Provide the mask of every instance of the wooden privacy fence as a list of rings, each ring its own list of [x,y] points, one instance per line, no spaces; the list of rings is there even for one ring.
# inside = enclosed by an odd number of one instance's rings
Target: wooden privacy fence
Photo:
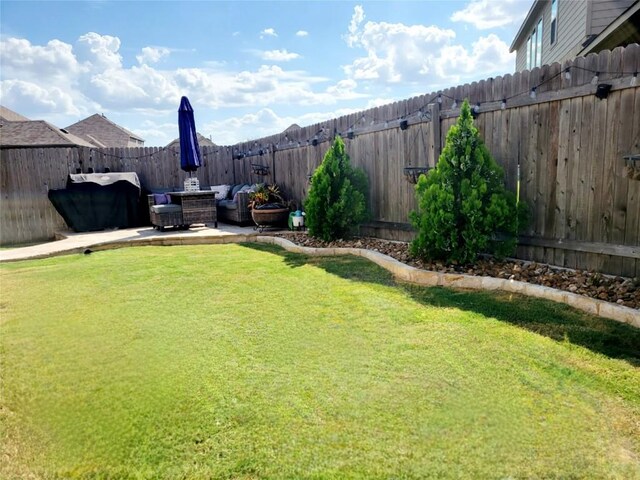
[[[640,179],[629,179],[626,156],[640,153],[640,89],[632,83],[633,73],[640,70],[640,46],[633,45],[564,63],[464,85],[356,113],[302,128],[295,128],[276,135],[234,145],[202,148],[204,165],[197,173],[201,185],[247,182],[276,183],[300,207],[310,187],[309,177],[320,163],[336,134],[342,135],[353,164],[364,169],[369,179],[372,220],[362,232],[390,239],[409,240],[413,235],[407,217],[416,206],[414,186],[404,178],[403,167],[434,167],[450,126],[455,123],[462,99],[468,98],[477,111],[476,125],[493,156],[504,167],[507,186],[514,192],[519,184],[520,197],[531,209],[532,222],[521,237],[518,258],[627,276],[640,276]],[[179,168],[179,151],[173,148],[146,148],[116,149],[60,148],[3,149],[0,191],[2,198],[0,244],[17,244],[48,239],[66,227],[47,199],[47,189],[64,187],[67,174],[87,170],[136,171],[145,189],[180,188],[186,176]],[[600,82],[612,85],[607,97],[600,99],[594,95]]]

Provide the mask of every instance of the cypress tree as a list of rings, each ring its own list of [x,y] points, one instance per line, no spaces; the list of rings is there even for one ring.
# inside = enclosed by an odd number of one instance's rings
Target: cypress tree
[[[416,186],[418,209],[409,215],[412,223],[418,234],[410,246],[413,256],[428,260],[441,260],[448,262],[469,263],[474,261],[481,251],[501,256],[512,254],[515,250],[518,225],[518,209],[515,195],[504,188],[504,171],[495,161],[482,141],[472,119],[469,103],[465,99],[458,121],[448,132],[445,145],[435,168],[426,175],[421,175]]]
[[[349,157],[345,150],[345,146],[342,138],[338,136],[324,158],[322,163],[314,172],[307,198],[304,203],[306,217],[305,221],[310,235],[325,241],[330,241],[347,236],[361,223],[368,218],[366,196],[368,188],[368,181],[364,172],[360,169],[355,169],[351,166]]]

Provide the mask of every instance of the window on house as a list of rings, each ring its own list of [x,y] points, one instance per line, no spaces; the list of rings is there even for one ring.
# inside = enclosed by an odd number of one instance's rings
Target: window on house
[[[550,35],[550,44],[552,45],[556,42],[557,36],[557,0],[551,0],[551,12]]]
[[[538,23],[536,30],[536,59],[535,66],[540,67],[542,63],[542,40],[543,26],[543,22],[542,17]]]
[[[526,68],[530,69],[541,66],[542,60],[542,20],[541,18],[527,41],[526,54]]]

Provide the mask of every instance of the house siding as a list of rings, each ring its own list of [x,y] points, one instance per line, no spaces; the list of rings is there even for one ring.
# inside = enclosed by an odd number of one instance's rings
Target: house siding
[[[591,9],[590,15],[591,19],[589,27],[589,34],[598,35],[612,22],[626,11],[630,7],[638,0],[593,0],[589,5]]]
[[[550,46],[551,1],[546,0],[541,13],[529,18],[530,30],[531,32],[542,15],[543,24],[542,65],[556,62],[561,62],[576,55],[581,50],[581,44],[585,41],[587,34],[587,18],[589,2],[578,0],[558,0],[558,14],[557,19],[558,23],[556,43]],[[526,70],[526,46],[528,35],[526,35],[517,47],[516,54],[516,71]]]
[[[581,0],[558,0],[558,19],[557,42],[552,46],[549,45],[549,36],[546,40],[547,52],[546,56],[543,48],[543,63],[548,64],[555,62],[561,62],[566,59],[574,57],[581,49],[581,45],[585,41],[587,34],[587,17],[589,2]]]

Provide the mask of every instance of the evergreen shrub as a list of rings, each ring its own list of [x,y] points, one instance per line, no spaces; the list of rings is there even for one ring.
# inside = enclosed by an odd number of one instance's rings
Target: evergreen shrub
[[[327,241],[331,241],[348,236],[357,226],[368,218],[367,196],[368,186],[368,180],[363,170],[354,168],[350,165],[350,159],[345,150],[345,144],[341,137],[337,136],[333,144],[325,156],[322,163],[315,171],[311,179],[311,185],[306,199],[304,203],[306,225],[311,236]]]
[[[524,218],[523,209],[518,208],[515,194],[505,189],[503,170],[495,161],[482,141],[472,119],[469,103],[465,99],[458,121],[448,132],[445,145],[435,168],[419,178],[416,188],[418,209],[410,214],[411,223],[417,231],[417,236],[411,244],[411,253],[416,257],[428,260],[440,260],[450,263],[470,263],[476,260],[479,253],[484,252],[501,257],[512,254],[515,250],[519,219]]]

